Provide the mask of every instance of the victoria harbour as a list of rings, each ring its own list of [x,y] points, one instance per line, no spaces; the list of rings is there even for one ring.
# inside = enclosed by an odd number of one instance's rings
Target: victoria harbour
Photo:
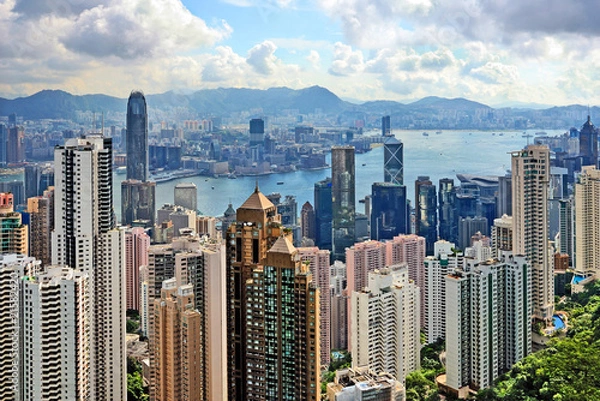
[[[527,138],[522,137],[522,132],[506,132],[502,133],[461,131],[445,131],[439,134],[431,132],[429,136],[423,136],[421,131],[398,131],[393,134],[404,143],[404,183],[407,187],[410,198],[414,200],[414,182],[418,176],[428,175],[435,184],[440,178],[446,177],[456,179],[456,173],[498,176],[504,175],[510,167],[510,157],[509,152],[520,149],[527,144]],[[198,209],[202,214],[214,216],[222,215],[230,202],[235,209],[247,198],[247,194],[252,192],[257,182],[261,191],[266,194],[277,192],[283,196],[292,195],[296,197],[299,207],[307,201],[313,203],[314,183],[330,176],[330,169],[308,171],[303,170],[287,173],[256,176],[241,176],[234,180],[225,177],[219,178],[196,176],[159,183],[156,192],[156,207],[173,202],[173,189],[180,182],[194,182],[198,189]],[[371,183],[383,180],[383,147],[377,147],[369,152],[356,155],[356,197],[360,199],[371,193]],[[114,174],[115,204],[120,206],[120,183],[125,176]],[[548,135],[558,135],[563,131],[547,131]],[[115,211],[119,216],[120,212],[117,206]]]

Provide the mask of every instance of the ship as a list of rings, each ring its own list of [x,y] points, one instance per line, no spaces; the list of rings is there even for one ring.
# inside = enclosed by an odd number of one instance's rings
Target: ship
[[[426,132],[423,132],[422,135],[426,137],[430,135]]]
[[[279,181],[278,180],[277,185],[282,185],[285,183],[283,181]]]

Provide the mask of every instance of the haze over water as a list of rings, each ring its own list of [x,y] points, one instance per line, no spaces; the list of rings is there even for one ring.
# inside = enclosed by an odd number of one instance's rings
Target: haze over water
[[[508,152],[521,149],[527,144],[527,138],[522,138],[522,132],[504,132],[503,136],[489,132],[461,131],[444,131],[440,134],[428,130],[429,137],[423,136],[421,131],[394,130],[395,136],[404,143],[404,182],[408,189],[409,196],[414,206],[414,182],[419,175],[428,175],[437,187],[439,179],[447,177],[455,179],[455,184],[460,184],[456,177],[457,173],[501,176],[510,168],[510,156]],[[194,182],[198,188],[198,209],[205,215],[218,216],[223,214],[230,202],[234,208],[239,207],[253,191],[257,180],[261,192],[268,194],[278,191],[282,196],[295,194],[298,205],[298,213],[306,201],[314,204],[314,183],[331,175],[330,169],[312,171],[302,171],[253,177],[239,177],[235,180],[224,178],[215,179],[199,176],[158,183],[156,194],[156,205],[157,209],[166,203],[173,203],[173,192],[175,185],[181,182]],[[356,155],[356,191],[357,201],[371,193],[371,183],[383,181],[383,147],[378,147],[367,153]],[[120,216],[120,183],[125,176],[114,174],[115,192],[114,204],[116,213]],[[550,135],[561,135],[564,131],[545,131]],[[357,202],[357,211],[363,212],[365,207]],[[534,131],[528,132],[533,135]]]

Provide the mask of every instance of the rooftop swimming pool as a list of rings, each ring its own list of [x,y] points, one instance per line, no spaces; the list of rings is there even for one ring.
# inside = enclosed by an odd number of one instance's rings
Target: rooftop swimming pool
[[[557,315],[554,315],[553,318],[553,322],[555,330],[561,330],[565,328],[565,324],[561,316]]]

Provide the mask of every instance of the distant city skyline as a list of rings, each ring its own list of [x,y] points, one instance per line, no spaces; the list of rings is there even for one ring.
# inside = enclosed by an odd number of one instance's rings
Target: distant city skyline
[[[119,0],[55,1],[51,2],[8,0],[0,4],[0,48],[5,62],[1,67],[0,96],[10,98],[29,95],[43,89],[62,89],[75,94],[103,93],[124,98],[131,89],[141,88],[148,94],[225,87],[269,88],[282,86],[301,88],[316,85],[327,87],[343,99],[359,101],[380,100],[410,101],[430,95],[467,98],[495,106],[520,103],[567,104],[599,104],[600,83],[594,79],[600,60],[600,30],[592,17],[600,10],[600,5],[579,0],[567,3],[534,1],[507,5],[499,0],[489,2],[413,0],[409,1],[323,0],[226,0],[204,3],[176,0],[125,1]]]

